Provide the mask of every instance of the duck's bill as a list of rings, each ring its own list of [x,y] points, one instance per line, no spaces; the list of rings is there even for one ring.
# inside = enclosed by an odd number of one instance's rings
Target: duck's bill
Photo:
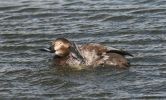
[[[54,53],[56,51],[54,50],[50,47],[48,48],[43,48],[38,50],[51,53]]]

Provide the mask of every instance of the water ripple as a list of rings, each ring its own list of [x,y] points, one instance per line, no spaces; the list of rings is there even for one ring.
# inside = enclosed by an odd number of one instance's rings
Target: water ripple
[[[58,1],[50,0],[19,0],[15,1],[9,0],[6,1],[0,0],[0,82],[1,80],[0,89],[0,99],[35,99],[39,100],[54,99],[58,100],[77,99],[103,99],[107,100],[114,99],[118,100],[125,99],[165,99],[166,97],[165,89],[166,65],[166,52],[165,54],[166,46],[165,44],[166,40],[165,29],[166,25],[165,10],[165,0],[136,0],[101,0],[90,0],[86,1],[80,0],[56,0]],[[76,42],[76,43],[81,44],[92,42],[97,42],[108,46],[112,46],[116,48],[127,50],[133,54],[135,58],[129,58],[131,66],[128,70],[106,69],[101,69],[81,71],[67,70],[59,70],[51,66],[51,60],[53,55],[39,51],[40,48],[48,47],[50,41],[59,37],[64,37]]]

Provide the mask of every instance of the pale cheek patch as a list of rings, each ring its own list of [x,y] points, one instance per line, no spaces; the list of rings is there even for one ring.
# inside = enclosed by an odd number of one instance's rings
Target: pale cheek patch
[[[64,54],[60,51],[55,51],[55,54],[60,56],[60,55]]]
[[[54,50],[58,50],[63,46],[60,45],[54,45]]]

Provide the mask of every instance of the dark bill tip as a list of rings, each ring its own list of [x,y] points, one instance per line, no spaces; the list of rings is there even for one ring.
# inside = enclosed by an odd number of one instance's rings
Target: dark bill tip
[[[38,49],[41,51],[50,52],[51,52],[51,50],[47,48]]]
[[[54,50],[50,47],[51,48],[46,48],[38,49],[41,51],[53,53],[56,51]]]

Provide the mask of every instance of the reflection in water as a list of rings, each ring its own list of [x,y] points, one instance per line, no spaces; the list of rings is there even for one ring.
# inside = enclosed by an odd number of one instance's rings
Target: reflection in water
[[[166,91],[165,85],[166,81],[166,62],[166,55],[165,51],[166,47],[165,43],[166,41],[165,29],[166,25],[165,12],[165,0],[143,0],[139,1],[127,0],[126,1],[120,0],[114,0],[110,1],[106,0],[90,0],[86,1],[76,0],[56,0],[58,1],[50,0],[40,0],[36,1],[32,0],[19,0],[15,1],[7,0],[0,0],[0,77],[0,99],[44,99],[54,99],[58,100],[71,99],[109,99],[165,99]],[[53,55],[41,52],[38,49],[48,46],[48,42],[58,37],[64,37],[74,41],[79,44],[94,42],[99,42],[109,46],[112,46],[118,48],[124,48],[134,54],[134,58],[130,59],[132,64],[131,68],[124,70],[111,69],[107,68],[102,69],[77,71],[71,70],[59,70],[51,66],[51,60]]]

